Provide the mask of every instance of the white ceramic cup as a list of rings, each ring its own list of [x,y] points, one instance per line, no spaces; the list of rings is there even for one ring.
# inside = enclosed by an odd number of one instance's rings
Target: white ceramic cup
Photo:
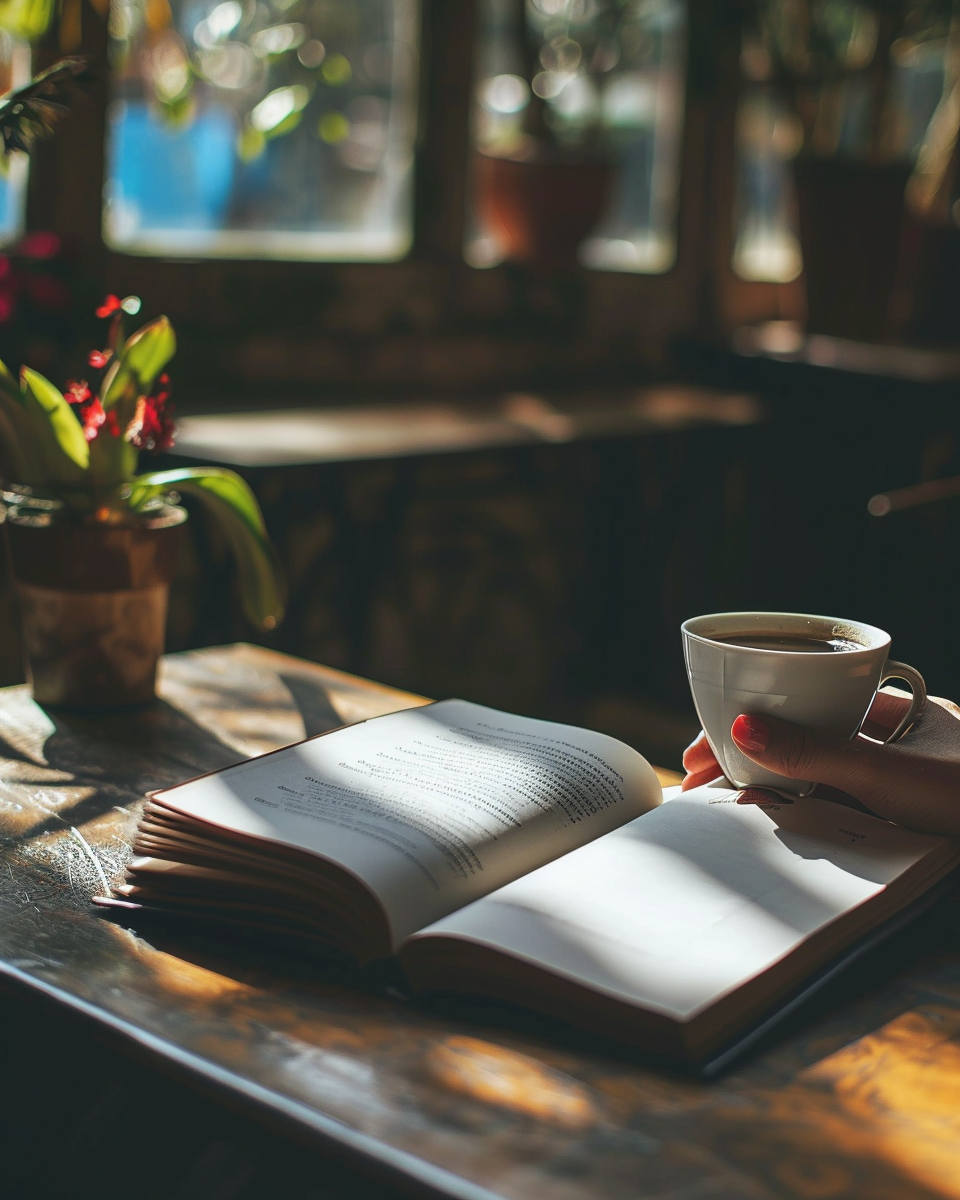
[[[727,779],[736,787],[761,786],[802,796],[812,791],[816,781],[797,780],[766,770],[741,753],[731,738],[731,725],[739,713],[779,717],[837,737],[855,737],[881,684],[894,678],[906,681],[914,694],[909,710],[888,741],[897,740],[914,722],[927,697],[923,677],[912,667],[889,659],[890,635],[865,623],[815,615],[769,612],[735,612],[704,615],[686,620],[682,626],[684,654],[694,704],[709,743]],[[830,652],[762,648],[732,644],[721,639],[760,636],[838,640],[854,644],[852,649]]]

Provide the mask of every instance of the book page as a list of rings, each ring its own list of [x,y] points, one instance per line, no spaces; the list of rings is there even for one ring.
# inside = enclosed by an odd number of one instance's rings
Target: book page
[[[661,790],[653,769],[636,751],[609,737],[568,726],[511,715],[460,700],[450,700],[369,720],[157,794],[162,803],[216,825],[316,852],[354,874],[378,897],[390,920],[396,946],[411,932],[634,818],[661,801]]]
[[[777,961],[816,930],[875,895],[907,869],[928,855],[955,856],[956,848],[946,839],[916,833],[827,801],[811,799],[762,807],[736,804],[737,792],[710,785],[672,797],[661,807],[432,926],[417,937],[448,936],[480,942],[622,999],[682,1021]]]

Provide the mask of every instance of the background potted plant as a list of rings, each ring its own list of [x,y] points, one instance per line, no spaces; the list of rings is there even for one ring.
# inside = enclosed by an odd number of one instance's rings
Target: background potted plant
[[[904,329],[909,340],[955,345],[960,339],[960,4],[955,5],[945,43],[943,87],[921,147],[906,195],[907,215],[902,249],[900,283],[902,288]]]
[[[202,501],[228,540],[236,559],[241,599],[247,617],[261,629],[272,629],[283,616],[282,580],[257,501],[246,483],[234,473],[220,468],[187,468],[138,474],[140,453],[168,449],[174,439],[167,366],[177,344],[169,320],[161,316],[126,336],[125,319],[139,310],[139,299],[109,296],[96,314],[109,322],[105,345],[91,352],[88,365],[101,375],[97,387],[84,380],[71,381],[63,393],[39,373],[25,366],[17,379],[0,363],[0,461],[7,542],[20,601],[27,666],[35,698],[44,704],[122,705],[146,701],[153,696],[157,661],[163,646],[168,593],[186,512],[176,503],[182,493]]]
[[[603,119],[602,90],[607,78],[622,62],[621,32],[632,11],[623,0],[597,0],[589,5],[546,5],[527,0],[513,0],[504,7],[508,19],[501,36],[515,62],[518,74],[502,74],[490,81],[490,87],[515,90],[516,100],[496,100],[492,106],[517,114],[516,119],[488,119],[478,130],[478,153],[474,164],[478,214],[485,229],[494,236],[503,258],[551,270],[575,267],[578,247],[601,217],[610,195],[614,169],[613,133]]]
[[[807,325],[811,331],[875,341],[891,334],[895,323],[891,305],[897,272],[906,190],[923,132],[916,124],[904,83],[910,73],[904,67],[921,46],[944,46],[954,7],[954,0],[754,0],[751,9],[755,47],[770,59],[772,75],[797,119],[800,147],[793,164],[807,300]]]

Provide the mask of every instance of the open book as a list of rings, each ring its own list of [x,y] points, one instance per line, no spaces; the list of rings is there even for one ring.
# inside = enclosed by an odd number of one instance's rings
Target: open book
[[[655,771],[635,750],[605,735],[449,700],[361,722],[153,794],[144,810],[125,884],[99,903],[152,909],[301,938],[364,963],[395,955],[415,990],[476,995],[521,1005],[676,1059],[700,1062],[716,1055],[864,938],[916,901],[960,861],[960,843],[906,830],[848,808],[813,799],[762,807],[737,805],[735,792],[709,785],[663,802]]]

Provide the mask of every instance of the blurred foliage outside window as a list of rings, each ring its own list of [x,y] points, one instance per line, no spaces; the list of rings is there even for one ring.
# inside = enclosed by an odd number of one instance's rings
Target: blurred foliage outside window
[[[588,267],[619,271],[663,272],[673,264],[676,252],[675,228],[684,101],[687,5],[684,0],[518,0],[494,0],[482,0],[473,129],[475,147],[485,153],[510,155],[518,149],[535,107],[544,132],[563,150],[609,155],[618,167],[611,200],[598,227],[580,248],[581,261]],[[494,237],[474,222],[465,253],[475,266],[494,266],[502,257]]]
[[[109,24],[113,85],[108,121],[104,236],[113,249],[136,254],[314,259],[394,260],[406,254],[412,239],[412,168],[415,125],[418,6],[415,0],[113,0]]]

